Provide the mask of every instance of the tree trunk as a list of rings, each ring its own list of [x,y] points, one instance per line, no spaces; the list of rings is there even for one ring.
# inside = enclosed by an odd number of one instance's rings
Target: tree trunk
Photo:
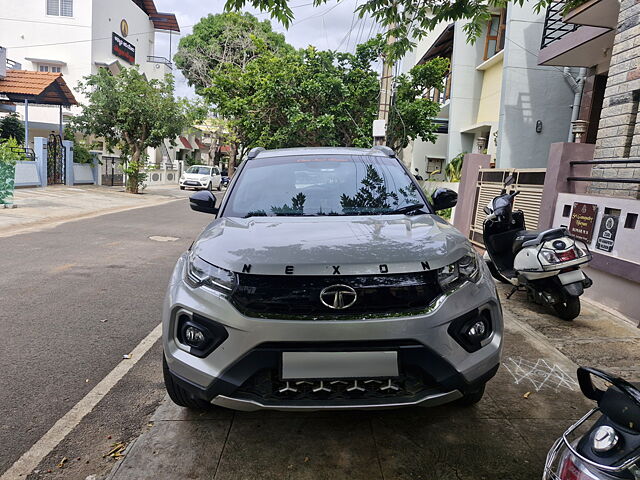
[[[139,186],[140,164],[139,162],[141,154],[140,150],[136,147],[133,151],[132,155],[129,169],[129,173],[127,177],[127,192],[134,194],[138,194]]]
[[[228,175],[231,179],[233,175],[235,170],[235,166],[237,151],[237,147],[236,145],[232,143],[231,146],[231,153],[228,164]]]

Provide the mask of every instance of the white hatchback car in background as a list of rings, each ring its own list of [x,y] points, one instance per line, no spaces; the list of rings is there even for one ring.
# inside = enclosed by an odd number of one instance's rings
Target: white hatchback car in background
[[[197,165],[192,165],[186,170],[182,174],[179,181],[179,185],[181,190],[188,188],[213,190],[215,188],[220,191],[222,188],[222,177],[219,168],[215,166]]]

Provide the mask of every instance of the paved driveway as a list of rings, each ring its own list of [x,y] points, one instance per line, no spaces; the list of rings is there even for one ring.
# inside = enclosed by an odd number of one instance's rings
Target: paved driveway
[[[581,416],[590,406],[578,393],[573,374],[575,367],[571,361],[544,342],[538,334],[509,315],[507,319],[505,363],[494,380],[489,383],[485,398],[476,407],[445,406],[431,409],[417,408],[372,412],[324,412],[297,414],[274,412],[243,413],[220,410],[198,416],[176,406],[166,399],[152,418],[147,431],[130,447],[127,457],[112,471],[111,480],[130,480],[155,478],[214,479],[405,479],[492,479],[527,480],[540,478],[546,452],[557,436],[573,421]]]

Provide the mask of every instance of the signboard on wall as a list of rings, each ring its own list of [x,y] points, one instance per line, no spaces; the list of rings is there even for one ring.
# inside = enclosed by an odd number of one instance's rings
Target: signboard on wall
[[[135,46],[127,41],[123,38],[114,32],[112,34],[112,53],[117,57],[122,59],[131,64],[135,64]]]
[[[619,215],[613,215],[605,214],[602,218],[598,235],[595,247],[600,250],[608,252],[612,252],[615,243],[615,239],[618,227],[619,219]]]
[[[585,241],[587,244],[591,242],[593,235],[594,226],[598,208],[597,205],[593,204],[575,202],[573,205],[569,227],[569,232],[576,238]]]

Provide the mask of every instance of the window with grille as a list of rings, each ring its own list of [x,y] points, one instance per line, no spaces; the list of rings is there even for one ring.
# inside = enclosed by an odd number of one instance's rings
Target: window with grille
[[[506,24],[506,10],[504,9],[498,14],[493,14],[487,25],[487,32],[485,42],[485,46],[484,59],[487,60],[504,48]]]
[[[47,15],[73,17],[73,0],[47,0]]]
[[[441,173],[443,172],[443,159],[437,158],[431,158],[427,157],[426,168],[426,169],[427,174],[432,174],[436,172]]]
[[[39,64],[38,67],[38,71],[42,72],[61,73],[61,66],[55,65]]]

